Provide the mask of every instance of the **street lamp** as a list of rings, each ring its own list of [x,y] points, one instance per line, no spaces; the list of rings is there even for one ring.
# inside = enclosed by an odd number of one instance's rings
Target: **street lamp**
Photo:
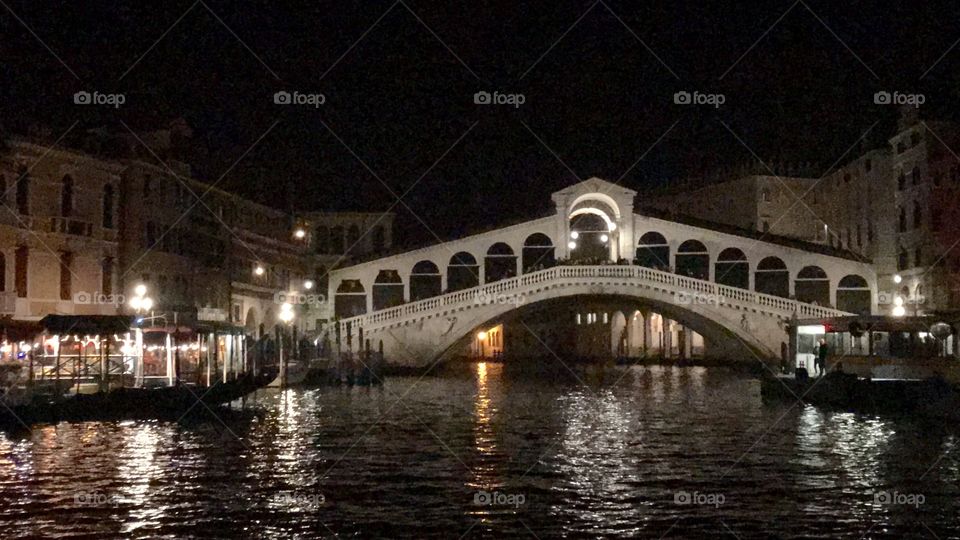
[[[138,314],[142,312],[149,312],[153,306],[153,300],[149,297],[146,296],[147,292],[147,287],[143,284],[138,284],[134,290],[135,295],[130,299],[129,304],[132,309]]]
[[[899,274],[895,274],[893,277],[893,279],[894,283],[899,284],[901,283],[903,279],[901,275]]]
[[[314,283],[313,281],[308,279],[309,280],[305,280],[303,284],[305,289],[309,290],[313,288],[314,287]]]
[[[306,231],[302,228],[297,228],[294,232],[294,234],[295,238],[299,239],[303,239],[306,235]]]
[[[263,266],[259,264],[258,263],[254,269],[254,274],[257,276],[263,276],[265,272],[265,270]]]

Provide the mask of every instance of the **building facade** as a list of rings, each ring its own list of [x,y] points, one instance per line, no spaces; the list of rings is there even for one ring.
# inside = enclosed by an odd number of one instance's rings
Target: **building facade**
[[[825,245],[848,252],[871,263],[878,276],[877,302],[881,313],[916,314],[960,309],[960,258],[955,245],[960,233],[960,160],[951,148],[960,147],[960,130],[952,123],[919,120],[914,110],[903,115],[887,146],[866,151],[821,177],[741,176],[691,191],[660,196],[648,202],[650,206],[686,216]]]
[[[296,315],[292,324],[305,334],[317,333],[332,316],[332,304],[326,301],[326,274],[333,268],[392,247],[392,213],[288,213],[253,202],[195,179],[188,164],[171,159],[159,160],[137,155],[128,147],[113,150],[111,158],[76,150],[55,149],[24,139],[10,139],[0,155],[0,179],[3,192],[0,213],[0,316],[33,321],[49,314],[133,314],[128,304],[138,286],[143,285],[154,305],[141,315],[172,325],[177,315],[242,325],[251,336],[274,330],[282,304],[291,304]],[[156,143],[166,137],[143,137]]]

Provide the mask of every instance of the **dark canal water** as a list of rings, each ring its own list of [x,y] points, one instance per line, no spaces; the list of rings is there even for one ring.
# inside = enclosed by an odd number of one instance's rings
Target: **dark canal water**
[[[0,538],[50,537],[163,538],[466,537],[822,538],[958,538],[960,482],[955,428],[915,421],[826,412],[807,406],[763,405],[757,380],[717,368],[630,367],[560,378],[507,374],[500,365],[487,364],[439,377],[390,379],[383,388],[328,388],[261,393],[242,410],[184,422],[79,423],[37,427],[30,433],[0,434]]]

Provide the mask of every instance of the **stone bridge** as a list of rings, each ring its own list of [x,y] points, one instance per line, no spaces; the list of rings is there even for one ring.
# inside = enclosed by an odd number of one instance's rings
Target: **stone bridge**
[[[871,264],[851,254],[824,246],[711,224],[680,222],[633,211],[637,192],[593,178],[552,194],[557,214],[336,270],[330,273],[329,298],[333,298],[340,329],[340,349],[357,348],[360,330],[375,349],[382,342],[389,363],[420,366],[463,351],[476,331],[539,303],[574,297],[630,300],[701,335],[711,356],[770,359],[779,358],[781,342],[787,341],[783,326],[791,317],[825,317],[852,312],[876,312],[876,275]]]

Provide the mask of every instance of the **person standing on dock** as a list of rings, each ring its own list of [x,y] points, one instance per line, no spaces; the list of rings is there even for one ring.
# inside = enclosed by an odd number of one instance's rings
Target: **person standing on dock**
[[[827,358],[829,353],[829,347],[825,339],[826,338],[821,338],[819,342],[818,353],[816,361],[816,367],[818,376],[824,376],[826,373]]]

